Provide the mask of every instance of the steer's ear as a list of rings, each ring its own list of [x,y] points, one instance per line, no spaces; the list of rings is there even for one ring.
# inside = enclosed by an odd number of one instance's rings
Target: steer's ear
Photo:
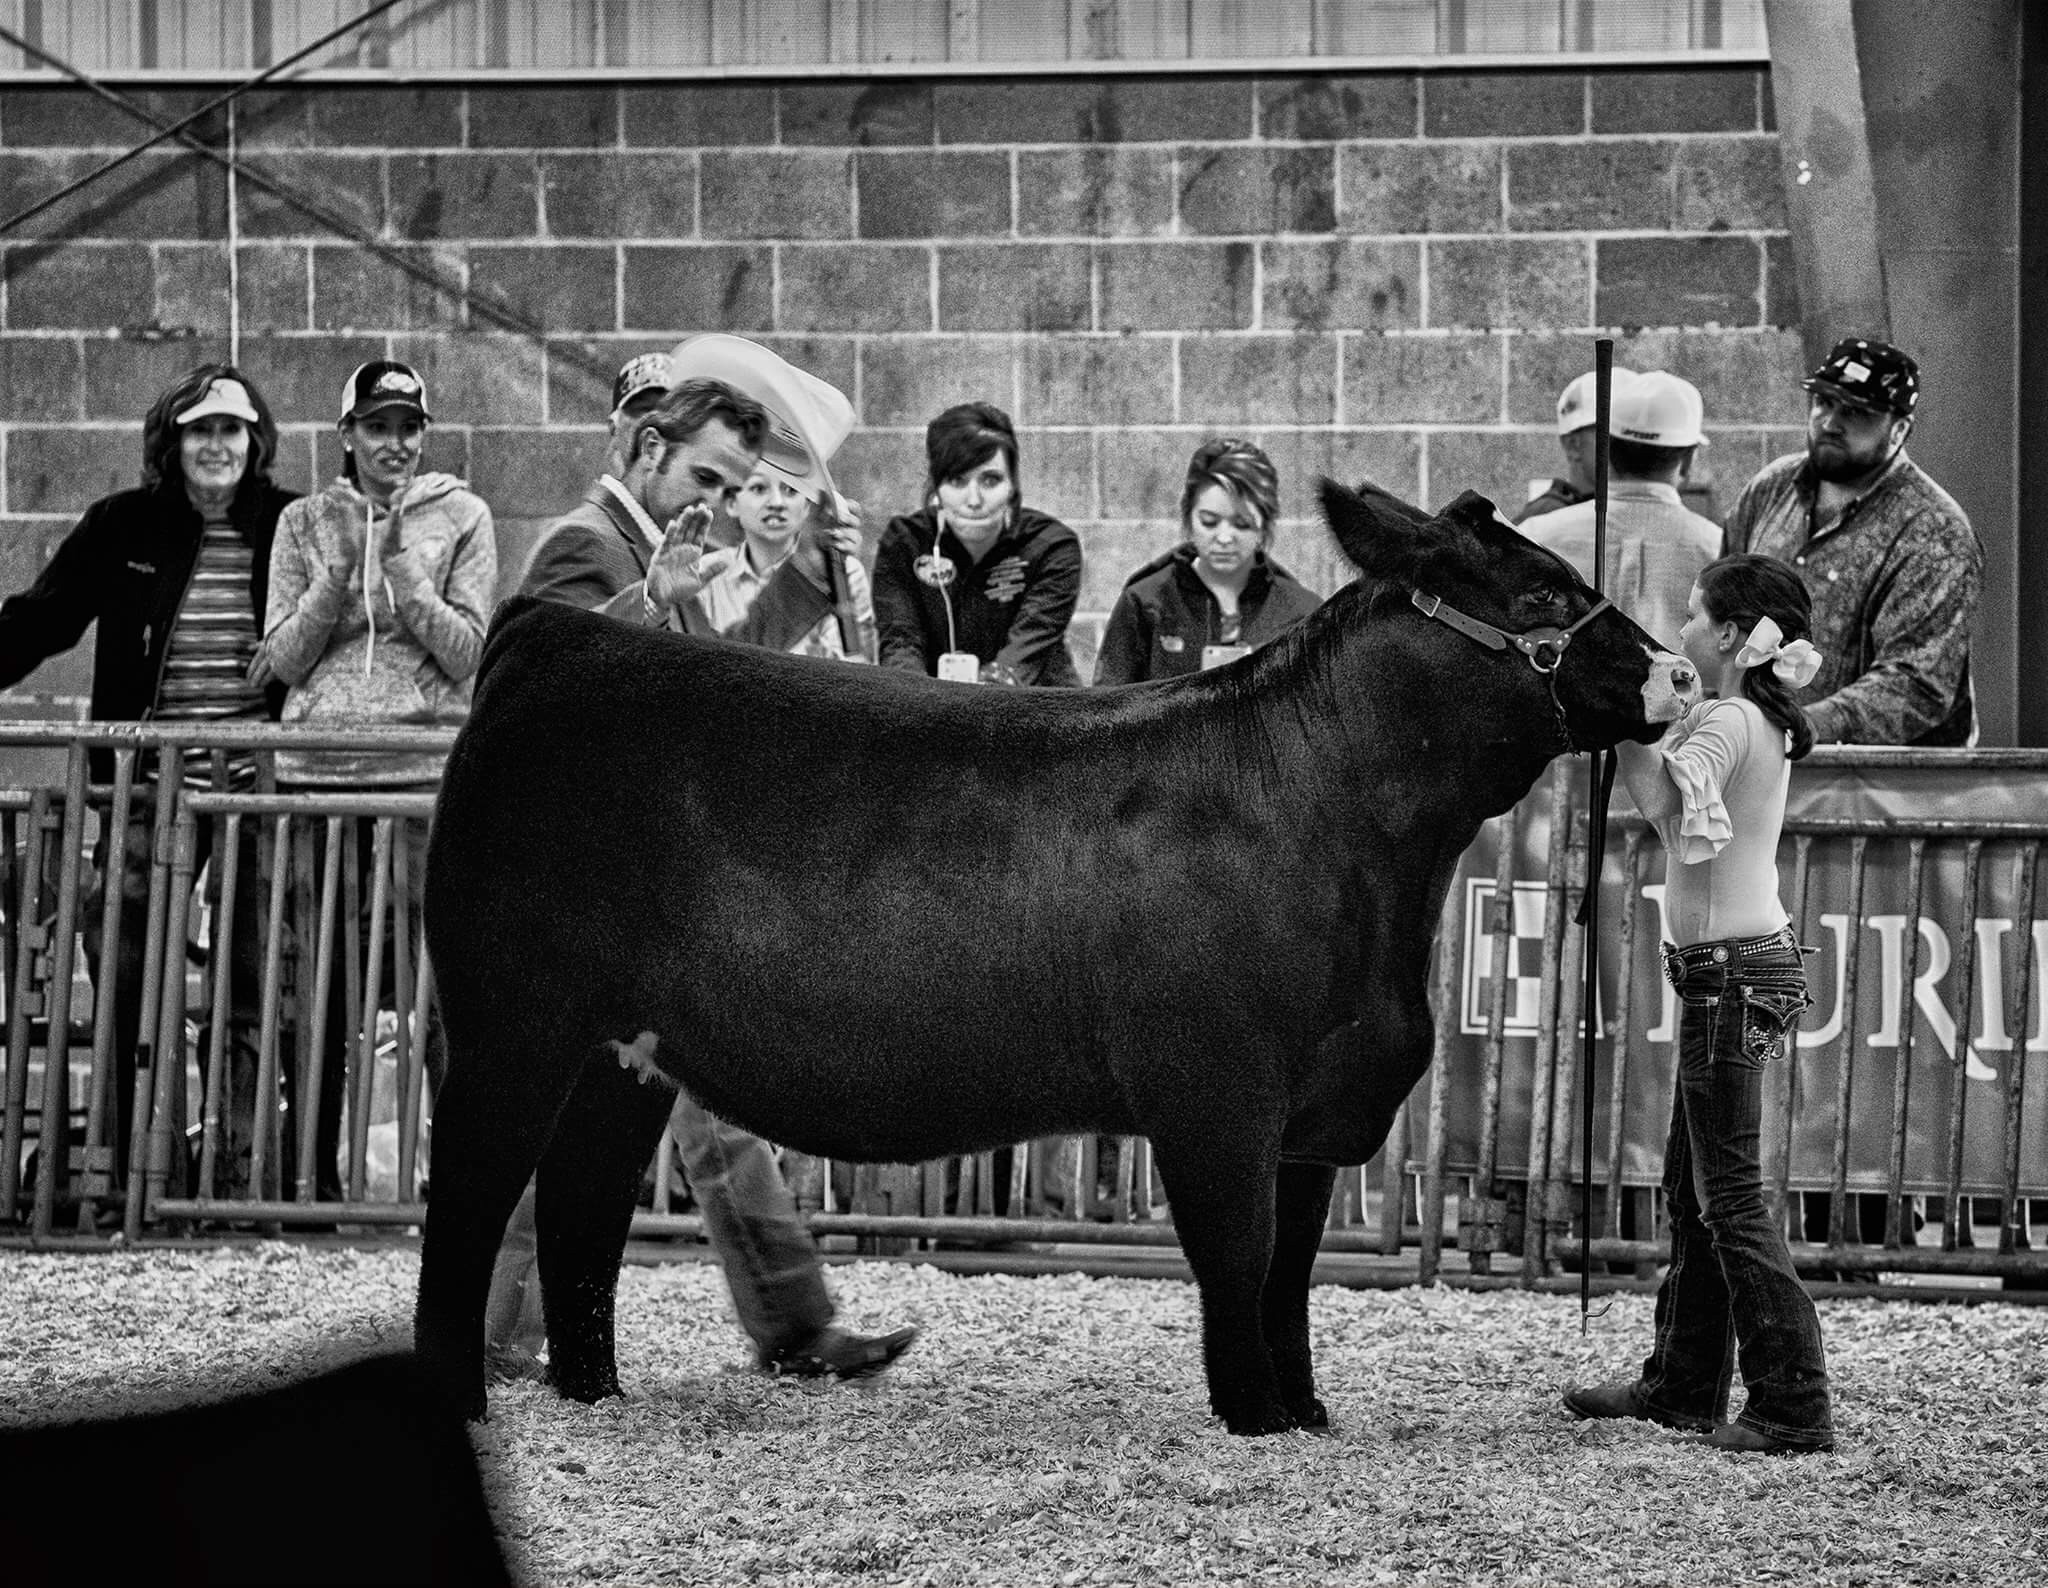
[[[1324,477],[1320,484],[1321,505],[1330,529],[1346,556],[1371,580],[1415,583],[1427,563],[1445,549],[1445,525],[1428,513],[1367,482],[1352,490]]]
[[[1484,543],[1519,534],[1519,530],[1505,517],[1491,500],[1468,488],[1441,510],[1441,516],[1462,529],[1475,535]]]

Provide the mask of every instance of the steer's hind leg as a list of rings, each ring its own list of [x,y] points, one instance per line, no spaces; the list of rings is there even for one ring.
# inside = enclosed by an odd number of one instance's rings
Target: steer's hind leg
[[[1242,1142],[1177,1143],[1154,1137],[1155,1152],[1180,1242],[1199,1286],[1202,1304],[1204,1361],[1212,1409],[1235,1435],[1278,1433],[1298,1426],[1298,1420],[1283,1403],[1261,1323],[1261,1297],[1273,1252],[1275,1193],[1273,1161]]]
[[[615,1299],[622,1254],[643,1177],[676,1096],[667,1085],[644,1081],[606,1052],[584,1064],[539,1169],[536,1202],[537,1249],[549,1347],[550,1378],[562,1395],[585,1403],[620,1393],[615,1356]]]
[[[564,1081],[517,1069],[516,1064],[480,1064],[476,1053],[460,1052],[436,1098],[433,1119],[433,1183],[424,1225],[414,1343],[426,1373],[465,1417],[485,1415],[484,1316],[491,1269],[510,1214],[541,1153]]]
[[[1308,1329],[1308,1300],[1312,1268],[1327,1219],[1336,1172],[1332,1166],[1282,1162],[1277,1174],[1275,1242],[1262,1297],[1262,1321],[1265,1341],[1273,1363],[1283,1405],[1302,1427],[1316,1429],[1328,1427],[1328,1412],[1316,1395]]]

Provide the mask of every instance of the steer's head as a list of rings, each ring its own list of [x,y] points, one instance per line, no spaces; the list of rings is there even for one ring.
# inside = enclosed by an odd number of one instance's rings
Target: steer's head
[[[1444,625],[1460,642],[1446,652],[1477,692],[1507,691],[1543,707],[1556,728],[1556,749],[1606,748],[1626,739],[1649,743],[1698,696],[1698,680],[1689,662],[1666,651],[1617,608],[1605,605],[1568,562],[1525,538],[1484,498],[1468,490],[1434,516],[1368,484],[1354,491],[1324,480],[1321,505],[1338,543],[1375,592],[1373,606],[1384,614],[1403,610],[1413,621]]]

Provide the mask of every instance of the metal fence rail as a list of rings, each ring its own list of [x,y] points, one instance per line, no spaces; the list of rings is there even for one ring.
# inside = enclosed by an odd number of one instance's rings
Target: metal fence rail
[[[269,764],[277,748],[446,751],[448,731],[0,724],[0,746],[62,749],[62,786],[0,789],[0,948],[7,968],[0,1152],[0,1239],[127,1238],[219,1228],[412,1227],[422,1220],[431,1164],[432,978],[416,913],[429,793],[276,789]],[[2026,1089],[2027,1051],[2048,1048],[2036,881],[2048,817],[2025,810],[2030,794],[1989,815],[1794,813],[1780,861],[1801,941],[1820,943],[1816,1008],[1772,1078],[1766,1117],[1766,1173],[1804,1271],[1830,1275],[1949,1274],[2037,1285],[2048,1273],[2028,1223],[2048,1217],[2048,1096]],[[1436,960],[1437,1063],[1397,1117],[1381,1158],[1341,1176],[1325,1250],[1413,1256],[1422,1281],[1458,1273],[1542,1284],[1583,1261],[1644,1271],[1664,1253],[1658,1192],[1674,1029],[1656,967],[1663,856],[1638,817],[1617,813],[1604,851],[1600,997],[1593,1224],[1585,1227],[1575,1193],[1583,943],[1571,925],[1594,849],[1564,773],[1482,834],[1446,903]],[[1059,1243],[1085,1251],[1175,1244],[1145,1143],[1076,1138],[920,1165],[841,1165],[786,1153],[786,1172],[817,1233],[880,1243]],[[696,1239],[663,1138],[635,1234]],[[255,751],[259,786],[245,791],[180,782],[186,750],[203,751],[224,786],[229,751]],[[126,954],[134,1008],[127,1040],[114,995]]]

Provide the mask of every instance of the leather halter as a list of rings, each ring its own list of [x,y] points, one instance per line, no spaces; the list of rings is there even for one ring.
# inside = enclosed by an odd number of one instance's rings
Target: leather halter
[[[1578,752],[1562,705],[1557,695],[1557,673],[1574,634],[1614,604],[1602,595],[1586,613],[1568,627],[1545,625],[1521,632],[1505,630],[1458,610],[1439,599],[1418,589],[1411,592],[1411,604],[1423,615],[1443,623],[1489,649],[1503,651],[1511,647],[1522,653],[1536,672],[1548,679],[1556,723],[1567,754]]]
[[[1501,650],[1511,646],[1525,654],[1535,671],[1546,676],[1555,674],[1574,634],[1614,603],[1602,595],[1586,613],[1569,627],[1541,626],[1525,631],[1507,631],[1473,617],[1418,589],[1411,593],[1411,602],[1418,611],[1441,622],[1492,650]]]

